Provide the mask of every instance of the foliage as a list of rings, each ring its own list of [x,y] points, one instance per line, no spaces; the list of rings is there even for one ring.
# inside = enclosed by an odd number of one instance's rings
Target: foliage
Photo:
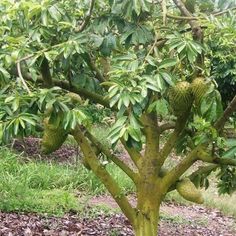
[[[222,19],[212,19],[208,30],[210,34],[206,39],[210,49],[211,66],[210,70],[210,74],[212,78],[216,80],[220,92],[225,106],[231,101],[234,96],[236,92],[236,74],[235,70],[236,52],[234,40],[236,33],[235,27],[236,23],[235,17],[233,12],[230,15],[222,17]]]

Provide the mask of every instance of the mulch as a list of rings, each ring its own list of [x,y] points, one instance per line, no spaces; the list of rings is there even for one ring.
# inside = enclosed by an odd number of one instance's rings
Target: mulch
[[[67,144],[63,144],[59,149],[52,153],[47,155],[43,154],[40,149],[40,143],[41,139],[40,138],[30,137],[26,137],[28,138],[20,139],[15,139],[12,143],[11,145],[12,149],[19,153],[23,153],[25,157],[30,157],[30,159],[45,160],[55,161],[60,163],[67,162],[73,163],[76,159],[77,158],[79,158],[79,151],[77,146],[75,146]]]
[[[132,230],[126,218],[121,214],[115,214],[107,215],[102,212],[93,218],[85,218],[75,214],[67,214],[62,217],[56,217],[43,215],[39,215],[32,213],[6,213],[0,212],[0,235],[3,236],[88,236],[92,235],[99,236],[133,236]],[[231,217],[226,217],[216,210],[212,210],[197,206],[198,207],[194,207],[179,206],[171,203],[167,206],[171,209],[182,211],[185,208],[193,213],[194,218],[196,214],[207,217],[207,221],[203,224],[196,224],[195,219],[191,219],[191,214],[187,223],[185,222],[176,222],[170,219],[161,219],[159,232],[159,236],[231,236],[235,236],[236,232],[233,226],[234,219]]]

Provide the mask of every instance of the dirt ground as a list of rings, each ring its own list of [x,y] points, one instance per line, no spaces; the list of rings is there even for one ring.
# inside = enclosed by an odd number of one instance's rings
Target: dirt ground
[[[132,230],[127,220],[122,214],[118,213],[107,215],[101,212],[101,214],[97,214],[93,219],[89,218],[82,218],[75,214],[68,214],[62,217],[51,217],[43,215],[16,213],[6,213],[0,212],[0,235],[3,236],[53,236],[87,236],[91,235],[100,236],[133,236]],[[184,206],[171,203],[164,203],[161,208],[161,219],[159,229],[159,236],[166,236],[236,236],[236,223],[234,218],[224,216],[218,211],[209,209],[199,206]],[[103,197],[92,198],[89,204],[91,208],[99,204],[107,204],[111,207],[117,207],[116,205],[110,197],[103,196]]]

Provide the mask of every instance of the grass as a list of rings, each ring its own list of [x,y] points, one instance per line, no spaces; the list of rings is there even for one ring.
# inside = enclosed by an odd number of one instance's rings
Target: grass
[[[106,190],[102,183],[98,180],[94,174],[86,169],[82,165],[74,166],[67,164],[63,165],[55,163],[51,163],[39,161],[38,162],[34,161],[23,162],[20,156],[14,154],[6,148],[2,148],[0,156],[0,210],[7,211],[35,212],[39,213],[60,214],[71,211],[78,211],[81,207],[77,197],[76,198],[76,193],[80,192],[89,195],[105,194]],[[132,192],[134,187],[131,181],[121,170],[111,164],[106,167],[112,174],[113,178],[115,178],[125,193]]]
[[[236,218],[236,204],[235,206],[236,200],[236,193],[232,194],[231,196],[229,195],[218,195],[217,189],[213,186],[209,187],[206,191],[203,191],[204,196],[205,200],[205,205],[211,208],[215,208],[220,210],[222,212],[227,215],[230,215]]]

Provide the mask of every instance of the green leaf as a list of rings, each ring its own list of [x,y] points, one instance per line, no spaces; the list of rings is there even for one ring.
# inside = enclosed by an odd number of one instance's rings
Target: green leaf
[[[230,149],[223,153],[222,158],[236,158],[236,146],[231,148]]]
[[[170,59],[165,59],[160,63],[159,64],[159,69],[161,69],[165,68],[165,69],[173,66],[177,64],[177,59],[173,58],[168,58]]]
[[[16,119],[13,125],[14,127],[14,135],[17,135],[18,134],[19,126],[19,119]]]
[[[48,10],[50,15],[50,16],[58,22],[58,20],[59,22],[61,18],[61,14],[56,5],[51,6]]]
[[[128,130],[129,135],[136,141],[139,142],[141,140],[141,136],[139,130],[135,129],[134,128],[129,126],[127,130]]]
[[[139,15],[141,11],[141,5],[139,0],[133,0],[133,6],[135,11],[137,15]]]
[[[123,94],[122,97],[123,105],[124,103],[125,107],[129,107],[130,102],[130,98],[129,94]]]
[[[165,116],[168,114],[168,102],[164,99],[159,99],[161,100],[157,100],[156,103],[156,111],[158,115]]]
[[[7,70],[0,66],[0,74],[2,74],[3,78],[6,79],[10,79],[10,75]]]
[[[19,107],[20,103],[20,102],[18,97],[14,99],[12,105],[12,109],[14,113]]]
[[[159,73],[161,76],[169,86],[174,86],[173,77],[169,74],[165,72],[161,71]]]

